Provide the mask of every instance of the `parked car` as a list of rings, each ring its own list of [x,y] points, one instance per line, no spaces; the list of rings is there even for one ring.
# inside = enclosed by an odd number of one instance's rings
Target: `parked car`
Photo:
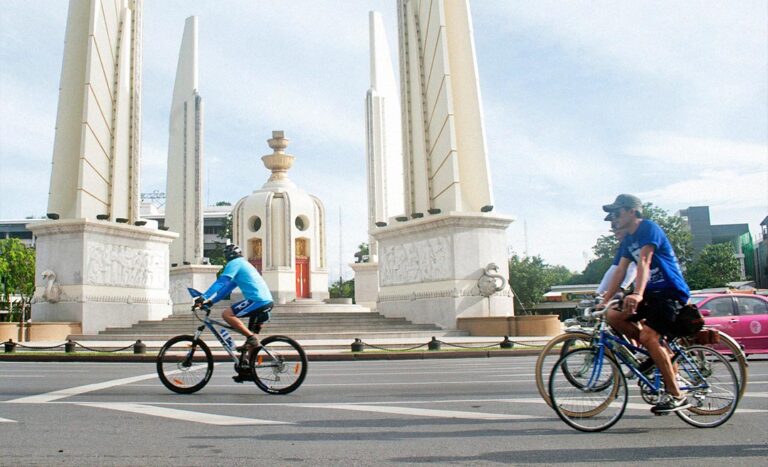
[[[748,294],[714,293],[710,294],[693,294],[690,302],[696,304],[701,312],[706,324],[722,331],[733,337],[743,347],[745,354],[768,353],[768,298],[760,295]]]

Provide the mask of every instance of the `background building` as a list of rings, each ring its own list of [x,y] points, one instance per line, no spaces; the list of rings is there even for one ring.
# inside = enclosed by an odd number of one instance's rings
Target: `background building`
[[[694,256],[699,254],[707,245],[723,243],[731,243],[734,248],[734,256],[739,260],[741,271],[741,279],[756,278],[755,270],[754,249],[748,223],[711,225],[709,206],[693,206],[686,209],[680,210],[677,214],[685,220],[692,235],[693,250]]]

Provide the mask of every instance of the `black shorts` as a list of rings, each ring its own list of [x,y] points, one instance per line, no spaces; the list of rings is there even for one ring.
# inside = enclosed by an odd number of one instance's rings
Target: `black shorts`
[[[682,305],[677,299],[661,294],[650,293],[643,296],[643,298],[631,320],[636,322],[644,319],[647,325],[663,336],[676,336],[676,330],[675,322]]]

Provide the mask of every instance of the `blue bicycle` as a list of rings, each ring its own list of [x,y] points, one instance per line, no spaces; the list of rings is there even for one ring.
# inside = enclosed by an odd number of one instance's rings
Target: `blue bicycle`
[[[200,309],[206,313],[201,319],[196,308],[192,308],[194,315],[201,323],[194,335],[179,335],[168,340],[159,351],[156,363],[157,372],[161,381],[168,389],[181,394],[189,394],[199,391],[208,383],[213,373],[214,359],[211,350],[200,337],[206,328],[216,337],[233,362],[237,374],[232,378],[236,382],[253,381],[260,389],[271,394],[287,394],[297,389],[305,379],[307,371],[307,357],[301,346],[294,340],[286,336],[273,335],[260,340],[261,346],[251,350],[239,350],[235,348],[234,342],[226,329],[232,329],[228,324],[210,318],[211,308],[205,305]],[[249,323],[249,329],[256,332],[257,321],[252,318]],[[201,295],[197,290],[188,289],[193,297]]]
[[[622,416],[628,404],[627,377],[619,365],[624,364],[633,376],[637,378],[643,400],[654,405],[665,393],[660,371],[654,367],[645,373],[641,371],[639,361],[651,357],[646,350],[633,345],[621,336],[614,335],[603,318],[605,312],[595,312],[592,316],[597,318],[597,336],[588,348],[581,348],[568,352],[561,357],[551,371],[549,382],[549,393],[553,409],[564,422],[577,430],[589,432],[603,431],[616,423]],[[735,412],[739,398],[739,384],[732,366],[724,356],[710,347],[696,345],[683,348],[674,337],[665,341],[673,353],[672,362],[678,369],[678,386],[687,397],[690,407],[675,413],[688,424],[702,428],[716,427],[726,422]]]

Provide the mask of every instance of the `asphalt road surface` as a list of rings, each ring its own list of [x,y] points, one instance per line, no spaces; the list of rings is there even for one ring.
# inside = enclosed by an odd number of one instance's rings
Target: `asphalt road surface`
[[[50,363],[0,362],[0,465],[283,465],[491,465],[506,464],[529,465],[596,463],[611,464],[703,465],[707,464],[768,465],[768,360],[751,360],[748,390],[733,418],[718,429],[696,429],[674,416],[654,417],[640,398],[634,382],[630,382],[630,404],[623,418],[605,433],[579,433],[563,423],[539,398],[533,379],[534,357],[496,357],[492,358],[345,362],[310,362],[308,378],[297,392],[281,397],[262,393],[253,383],[235,384],[230,364],[218,364],[210,384],[194,395],[177,395],[162,386],[151,363]]]

